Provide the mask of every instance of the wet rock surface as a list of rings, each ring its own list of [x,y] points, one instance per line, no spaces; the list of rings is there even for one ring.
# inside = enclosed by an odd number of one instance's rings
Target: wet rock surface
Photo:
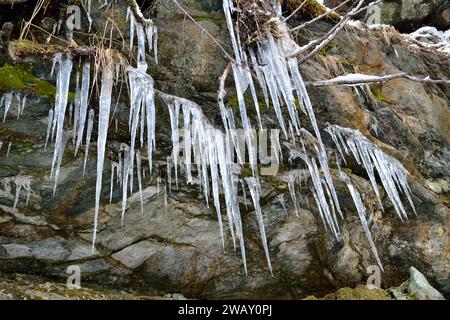
[[[128,139],[127,96],[120,99],[117,111],[121,130],[109,134],[108,160],[105,164],[100,223],[95,253],[91,253],[95,184],[95,138],[91,148],[85,177],[82,173],[83,153],[74,158],[74,147],[69,143],[64,156],[56,195],[52,196],[53,184],[50,174],[53,145],[44,150],[47,113],[54,100],[50,97],[30,95],[24,113],[18,121],[14,103],[5,122],[0,124],[0,141],[4,142],[0,154],[0,271],[6,274],[18,272],[51,277],[64,281],[67,267],[74,264],[80,266],[82,281],[119,288],[138,288],[147,292],[179,292],[189,298],[302,298],[310,295],[323,296],[340,288],[364,284],[368,277],[367,267],[376,264],[347,189],[337,178],[337,168],[331,169],[345,218],[340,222],[343,242],[334,242],[321,223],[312,195],[306,185],[296,187],[300,210],[297,216],[286,185],[280,174],[296,168],[296,163],[283,162],[278,176],[262,176],[263,192],[261,202],[274,272],[272,277],[267,267],[251,202],[240,198],[249,273],[245,275],[239,251],[235,251],[230,237],[225,240],[225,253],[222,248],[216,215],[212,205],[207,206],[197,185],[188,185],[181,174],[178,189],[173,185],[165,207],[163,189],[157,192],[156,177],[166,178],[165,161],[171,150],[170,127],[166,106],[157,103],[156,162],[153,174],[144,179],[144,215],[140,211],[139,197],[136,193],[129,198],[123,225],[120,216],[121,189],[115,184],[112,200],[109,204],[110,172],[113,146]],[[448,185],[450,178],[449,163],[450,86],[416,83],[400,79],[385,83],[356,88],[341,86],[309,89],[321,130],[328,122],[358,129],[386,152],[401,161],[411,174],[410,183],[418,213],[403,223],[398,220],[390,203],[384,194],[384,213],[379,209],[366,174],[350,159],[345,168],[358,185],[370,214],[370,228],[385,270],[381,275],[382,288],[397,286],[409,277],[409,266],[415,266],[426,276],[431,285],[448,298],[450,293],[450,219]],[[156,79],[156,89],[191,99],[200,104],[211,121],[220,123],[217,102],[218,79],[226,65],[224,54],[201,29],[170,1],[161,0],[154,20],[159,30],[159,66],[151,64],[149,73]],[[342,33],[314,59],[301,66],[302,75],[309,81],[327,79],[350,72],[384,75],[403,71],[413,75],[438,79],[450,78],[450,56],[408,44],[393,27],[376,30],[348,26],[348,33]],[[196,21],[222,43],[231,52],[228,35],[219,1],[183,1]],[[16,58],[12,66],[25,65],[35,77],[55,84],[49,74],[51,60],[42,55],[27,55]],[[13,210],[15,188],[10,178],[20,175],[30,176],[33,181],[29,205],[25,207],[25,193],[21,194],[17,208]],[[94,5],[94,15],[124,14],[126,6],[123,0],[106,11]],[[274,111],[264,107],[262,116],[263,124],[273,128]],[[227,104],[236,107],[231,80],[227,84]],[[325,22],[312,27],[310,32],[319,33],[332,26]],[[128,25],[123,20],[116,20],[126,38]],[[333,145],[329,136],[321,132],[330,153]],[[93,30],[102,30],[102,19],[95,19]],[[286,212],[276,197],[284,193]],[[12,146],[7,157],[7,146],[10,141]],[[74,37],[81,45],[85,39]]]

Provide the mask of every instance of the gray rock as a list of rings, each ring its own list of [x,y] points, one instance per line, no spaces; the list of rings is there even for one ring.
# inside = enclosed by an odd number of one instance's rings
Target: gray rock
[[[419,272],[416,268],[410,266],[410,278],[408,288],[410,295],[420,300],[445,300],[442,294],[430,285],[428,281],[423,274]]]

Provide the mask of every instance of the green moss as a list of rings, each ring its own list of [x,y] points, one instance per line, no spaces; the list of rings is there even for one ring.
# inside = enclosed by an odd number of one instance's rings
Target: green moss
[[[382,95],[381,91],[381,87],[375,87],[377,88],[373,89],[373,93],[376,99],[383,102],[390,103],[390,101]]]
[[[197,22],[201,22],[205,21],[213,23],[219,26],[222,26],[223,22],[223,20],[222,19],[218,19],[213,17],[209,17],[205,16],[206,17],[194,17],[193,19]]]
[[[338,291],[332,294],[326,296],[322,299],[329,300],[390,300],[392,299],[388,293],[383,290],[379,289],[369,289],[367,286],[361,285],[354,288],[350,288],[346,287],[338,289]]]
[[[33,75],[34,74],[23,65],[18,65],[14,66],[10,64],[4,64],[0,69],[0,88],[6,91],[10,91],[14,90],[31,94],[47,98],[54,98],[56,91],[56,87],[48,81],[40,79]],[[69,93],[69,98],[73,98],[73,94]]]
[[[285,285],[289,288],[296,290],[297,289],[301,288],[302,284],[298,277],[292,273],[286,265],[282,265],[280,269],[278,271],[276,275],[277,278]]]
[[[35,55],[44,56],[53,56],[54,54],[63,50],[63,48],[59,46],[55,45],[45,45],[35,42],[28,40],[15,40],[10,42],[10,48],[13,55],[18,56]]]
[[[340,53],[340,49],[338,45],[334,44],[328,44],[328,45],[321,49],[319,52],[321,55],[326,56],[330,55],[339,54]]]
[[[307,4],[303,5],[302,9],[295,14],[304,18],[311,19],[316,17],[326,12],[326,7],[322,4],[316,0],[307,0]],[[287,0],[286,5],[288,9],[288,13],[292,12],[298,8],[299,6],[303,4],[304,0]],[[336,13],[332,12],[325,18],[339,19],[339,17]]]

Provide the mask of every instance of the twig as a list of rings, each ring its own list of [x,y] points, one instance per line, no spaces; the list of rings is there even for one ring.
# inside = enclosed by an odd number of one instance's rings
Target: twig
[[[225,88],[225,81],[231,68],[231,62],[229,62],[224,70],[223,74],[222,75],[219,79],[219,83],[221,84],[219,86],[218,99],[222,101],[226,93]]]
[[[153,21],[151,19],[145,18],[139,6],[136,1],[137,0],[127,0],[127,2],[133,12],[134,15],[144,26],[153,25]]]
[[[357,10],[361,7],[364,2],[364,0],[360,0],[359,3],[340,20],[337,25],[330,30],[326,36],[322,37],[321,41],[323,41],[318,45],[308,54],[300,59],[300,63],[310,58],[316,54],[330,42],[336,37],[339,32],[346,24],[351,17],[356,14]],[[303,50],[298,53],[300,53],[304,52],[304,50]]]
[[[341,3],[335,7],[324,13],[318,16],[311,20],[307,21],[300,25],[289,30],[289,32],[294,32],[307,26],[329,15],[329,14],[336,13],[335,11],[350,1],[351,0],[345,0],[345,1]]]
[[[288,17],[283,20],[286,22],[288,20],[298,12],[308,1],[309,0],[305,0],[300,4],[301,5],[297,7]],[[348,1],[350,0],[346,0]]]
[[[315,40],[306,46],[297,48],[293,53],[288,56],[288,58],[291,57],[296,56],[310,49],[314,45],[319,42],[320,42],[310,53],[305,56],[300,58],[299,61],[300,63],[305,61],[312,57],[316,54],[330,42],[336,37],[339,32],[346,24],[350,18],[373,5],[378,3],[382,0],[379,0],[372,2],[366,6],[362,7],[364,0],[360,0],[357,5],[342,18],[326,35],[319,40]]]
[[[403,78],[408,80],[422,83],[443,84],[450,85],[450,80],[434,79],[430,79],[429,77],[421,78],[409,75],[405,72],[394,74],[390,75],[382,76],[360,75],[367,78],[357,79],[359,78],[351,79],[352,78],[338,77],[333,79],[310,82],[304,83],[308,86],[318,87],[323,86],[348,85],[358,85],[372,83],[384,83],[392,80],[397,79]]]

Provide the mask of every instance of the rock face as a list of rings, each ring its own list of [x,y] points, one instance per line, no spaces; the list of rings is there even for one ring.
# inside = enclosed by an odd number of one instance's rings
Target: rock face
[[[157,192],[156,177],[166,178],[165,161],[171,150],[170,129],[166,107],[158,102],[155,165],[154,173],[145,177],[144,214],[140,213],[139,195],[134,193],[129,199],[123,226],[120,217],[121,192],[116,184],[109,204],[110,160],[105,163],[100,223],[95,254],[91,252],[95,181],[95,142],[89,153],[86,175],[82,174],[83,153],[74,158],[74,147],[69,144],[64,155],[56,196],[52,195],[53,181],[49,176],[53,147],[43,148],[48,110],[53,103],[52,98],[30,94],[24,114],[18,120],[14,103],[5,122],[0,125],[0,178],[0,272],[38,274],[65,280],[67,266],[80,266],[82,281],[138,288],[147,292],[178,292],[190,298],[301,298],[311,294],[322,296],[341,287],[366,282],[367,267],[376,264],[347,189],[337,178],[337,168],[332,170],[345,219],[340,222],[343,239],[340,243],[334,242],[321,224],[313,197],[306,186],[296,188],[300,211],[297,216],[281,174],[295,168],[297,164],[284,161],[277,176],[262,176],[261,202],[274,272],[272,277],[266,265],[255,214],[249,200],[240,199],[248,261],[249,274],[245,275],[239,252],[233,250],[232,240],[227,237],[223,252],[214,207],[206,205],[201,192],[196,186],[188,185],[181,174],[178,188],[172,187],[166,207],[164,191]],[[384,213],[378,208],[366,174],[350,159],[345,167],[356,183],[370,212],[370,228],[385,270],[381,275],[382,288],[398,285],[408,277],[408,267],[413,265],[420,269],[435,288],[450,298],[450,216],[447,186],[450,180],[449,160],[450,86],[417,83],[399,79],[380,85],[372,85],[359,89],[348,87],[309,88],[321,130],[327,122],[358,129],[386,152],[401,161],[411,174],[410,183],[418,215],[403,223],[398,220],[389,201],[384,199]],[[211,121],[220,122],[216,100],[219,78],[227,63],[220,48],[171,1],[161,0],[154,20],[159,30],[159,65],[151,61],[150,73],[155,79],[157,89],[198,102]],[[403,71],[413,75],[438,79],[450,78],[450,56],[410,45],[392,28],[370,30],[362,26],[349,28],[349,32],[341,34],[315,58],[302,65],[301,70],[306,80],[328,79],[348,72],[382,75]],[[196,22],[221,42],[228,51],[230,47],[220,1],[189,0],[183,2]],[[21,53],[11,66],[25,66],[35,76],[52,87],[55,81],[49,75],[51,61],[43,55]],[[108,136],[108,156],[112,157],[114,147],[128,138],[127,96],[122,95],[116,112],[120,120],[119,131]],[[127,26],[123,18],[127,6],[123,0],[105,9],[94,2],[94,16],[123,15],[117,20],[127,43]],[[29,205],[25,207],[25,194],[21,194],[17,209],[13,210],[15,187],[11,178],[20,175],[33,179]],[[263,108],[263,125],[273,126],[273,108]],[[232,81],[227,83],[227,105],[236,105]],[[311,32],[320,32],[332,26],[325,22],[311,26]],[[105,19],[96,19],[93,25],[94,31],[103,30]],[[325,143],[331,152],[333,145],[329,136],[322,132]],[[277,199],[284,194],[286,211]],[[88,43],[86,39],[74,37],[78,44]],[[8,157],[6,148],[12,142]]]
[[[392,25],[402,32],[411,32],[418,29],[423,26],[433,26],[444,31],[450,28],[450,5],[448,1],[444,0],[383,0],[378,6],[379,9],[370,10],[370,12],[360,18],[364,21],[374,21],[369,19],[370,14],[379,13],[381,18],[379,23]],[[342,2],[338,0],[325,0],[324,4],[330,8],[334,8]],[[338,8],[338,13],[343,13],[349,9],[349,4]],[[366,0],[367,4],[373,1]]]

